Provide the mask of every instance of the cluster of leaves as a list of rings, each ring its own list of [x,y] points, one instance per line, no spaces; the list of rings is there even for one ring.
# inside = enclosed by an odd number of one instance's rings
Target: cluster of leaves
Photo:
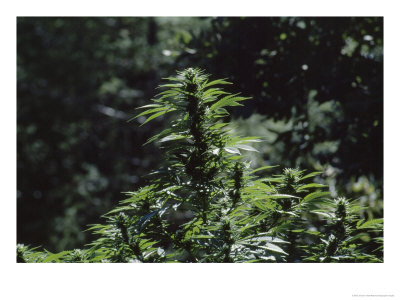
[[[123,197],[119,191],[135,190],[146,183],[146,174],[160,165],[161,151],[155,144],[139,148],[149,135],[163,127],[167,118],[156,118],[138,130],[133,130],[126,121],[134,108],[141,105],[153,95],[153,87],[174,70],[196,65],[207,70],[218,78],[228,77],[239,85],[240,91],[254,99],[245,105],[229,109],[233,120],[237,125],[236,133],[245,136],[262,136],[263,142],[257,149],[261,152],[248,152],[254,167],[279,164],[282,168],[296,166],[302,169],[325,171],[319,177],[326,177],[332,196],[341,195],[358,200],[368,209],[363,212],[365,218],[381,218],[383,214],[383,18],[373,17],[352,18],[254,17],[228,17],[184,18],[180,17],[94,18],[39,18],[17,17],[17,93],[17,242],[42,246],[52,252],[82,247],[91,241],[91,235],[82,231],[85,225],[100,222],[99,216],[113,208]],[[141,124],[143,116],[135,120]]]
[[[240,105],[249,98],[226,92],[218,86],[231,84],[223,79],[209,81],[209,76],[199,69],[189,68],[168,79],[169,83],[162,85],[163,91],[157,95],[152,104],[141,107],[147,109],[136,117],[147,116],[144,124],[159,116],[172,112],[176,114],[169,127],[147,141],[158,143],[166,155],[166,166],[151,174],[150,184],[135,192],[127,193],[128,198],[104,216],[107,224],[93,225],[88,229],[99,237],[85,250],[76,250],[57,253],[37,252],[22,245],[17,246],[17,261],[22,262],[275,262],[329,262],[333,261],[356,262],[381,262],[383,258],[382,243],[382,219],[361,220],[357,214],[362,208],[344,198],[330,199],[329,192],[322,191],[325,185],[309,182],[318,172],[308,174],[296,169],[284,169],[282,174],[275,176],[259,176],[274,166],[266,166],[253,170],[241,151],[258,151],[248,143],[262,142],[258,137],[243,137],[234,135],[228,123],[224,121],[229,114],[227,108]],[[374,239],[366,243],[366,238]]]
[[[193,38],[187,46],[196,50],[196,55],[182,57],[188,65],[196,65],[206,69],[217,77],[228,77],[238,83],[242,92],[252,96],[254,100],[243,108],[234,109],[235,117],[242,116],[247,119],[243,124],[248,130],[242,130],[242,134],[259,135],[266,131],[269,137],[262,146],[269,149],[263,152],[264,164],[278,164],[285,167],[299,166],[303,169],[332,170],[330,179],[336,179],[338,194],[345,194],[351,197],[371,197],[367,204],[374,217],[382,217],[383,163],[383,18],[377,17],[324,18],[318,17],[219,17],[211,19],[213,30],[204,31],[203,35]],[[366,178],[373,192],[357,193],[350,182],[360,177]],[[256,117],[256,113],[261,114],[259,120],[261,131],[251,127],[248,117]]]

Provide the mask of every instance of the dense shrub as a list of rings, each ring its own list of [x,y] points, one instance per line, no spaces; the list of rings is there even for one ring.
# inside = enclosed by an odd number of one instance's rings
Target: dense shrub
[[[242,155],[242,151],[258,151],[249,144],[261,142],[259,137],[237,137],[226,120],[229,115],[227,108],[240,105],[249,98],[226,92],[218,86],[231,84],[223,79],[210,81],[209,76],[199,69],[189,68],[168,79],[169,83],[160,86],[164,89],[137,117],[147,116],[143,124],[165,114],[174,113],[170,126],[147,141],[157,143],[165,153],[165,165],[149,175],[148,184],[137,191],[127,193],[128,198],[104,216],[106,224],[91,225],[89,230],[98,236],[86,249],[60,252],[60,253],[41,252],[23,245],[17,245],[17,262],[383,262],[382,219],[362,220],[358,213],[362,208],[355,202],[341,197],[332,199],[323,184],[311,182],[318,172],[307,173],[297,169],[285,168],[280,175],[267,175],[274,166],[265,166],[253,170],[250,162]]]

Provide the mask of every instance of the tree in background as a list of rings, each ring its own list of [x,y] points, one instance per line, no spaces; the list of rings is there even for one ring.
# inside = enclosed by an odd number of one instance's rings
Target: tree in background
[[[335,181],[355,197],[363,196],[366,205],[373,207],[374,213],[380,215],[382,211],[383,161],[383,18],[251,18],[216,18],[212,20],[212,30],[206,32],[189,43],[195,54],[182,54],[180,63],[189,62],[206,68],[218,76],[227,77],[240,84],[240,89],[255,99],[249,107],[236,109],[236,115],[249,119],[239,122],[242,132],[265,136],[269,143],[260,161],[289,167],[295,165],[302,168],[324,170],[331,178],[331,191],[336,194]]]
[[[104,213],[122,198],[121,191],[127,191],[144,183],[143,175],[157,163],[158,149],[149,146],[145,151],[141,147],[150,131],[161,125],[157,121],[153,128],[136,131],[126,122],[133,114],[135,108],[151,97],[154,87],[162,77],[170,73],[174,58],[162,54],[162,50],[179,42],[179,36],[174,36],[175,29],[188,27],[188,19],[121,18],[18,18],[17,23],[17,174],[17,240],[25,243],[42,244],[52,251],[81,246],[87,241],[83,230],[87,224],[99,221],[98,216]],[[190,24],[196,24],[196,20],[190,20]]]
[[[255,98],[245,107],[238,107],[232,112],[241,135],[261,135],[267,143],[255,160],[258,165],[298,166],[302,168],[324,170],[330,177],[330,192],[340,194],[345,187],[353,198],[362,196],[363,204],[371,208],[365,212],[382,217],[383,121],[383,18],[17,18],[17,49],[18,85],[17,98],[17,238],[19,242],[41,245],[52,251],[78,247],[89,241],[82,232],[87,224],[99,222],[98,217],[122,199],[121,191],[133,190],[146,182],[144,175],[159,164],[160,151],[154,146],[140,147],[153,132],[160,128],[166,120],[161,118],[138,130],[134,125],[145,121],[139,117],[133,125],[126,122],[134,113],[134,108],[142,105],[153,95],[153,89],[162,77],[189,66],[199,66],[218,77],[227,77],[237,85],[238,90]]]
[[[306,173],[296,169],[284,169],[282,174],[267,177],[256,175],[274,166],[264,166],[253,170],[242,151],[258,152],[251,144],[261,142],[257,137],[243,137],[233,134],[229,123],[223,121],[231,107],[243,106],[243,102],[250,98],[227,92],[220,87],[231,83],[222,79],[213,80],[200,69],[189,68],[177,73],[176,77],[166,78],[169,82],[160,86],[163,90],[154,97],[152,103],[140,108],[146,109],[136,117],[147,116],[144,124],[164,115],[175,115],[168,127],[149,139],[148,143],[154,142],[162,148],[165,160],[162,167],[152,173],[148,184],[136,191],[127,193],[128,198],[104,216],[107,223],[92,225],[89,229],[100,236],[84,249],[67,250],[57,253],[36,250],[23,245],[17,245],[17,262],[209,262],[217,263],[248,262],[383,262],[383,218],[364,220],[356,214],[363,207],[342,197],[335,199],[329,197],[330,192],[320,191],[325,185],[306,182],[320,172]],[[180,214],[184,214],[184,218],[176,218]]]

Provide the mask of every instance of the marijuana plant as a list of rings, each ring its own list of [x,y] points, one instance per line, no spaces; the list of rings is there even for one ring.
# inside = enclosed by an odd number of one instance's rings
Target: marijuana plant
[[[220,86],[231,84],[224,79],[210,81],[209,76],[199,69],[189,68],[167,79],[169,82],[160,86],[163,90],[153,99],[153,103],[142,107],[143,111],[137,117],[147,116],[143,125],[162,115],[175,113],[168,128],[149,139],[147,143],[156,142],[165,152],[165,166],[150,174],[149,184],[134,192],[126,193],[127,197],[116,208],[104,215],[105,224],[91,225],[89,229],[98,237],[84,250],[65,251],[60,253],[37,252],[22,245],[17,246],[17,262],[24,262],[303,262],[330,262],[334,261],[355,262],[382,262],[382,219],[362,221],[357,213],[362,208],[344,198],[330,199],[329,192],[320,190],[326,186],[309,181],[320,172],[306,173],[297,169],[285,169],[282,174],[274,176],[259,176],[274,166],[266,166],[253,170],[242,154],[243,151],[257,151],[250,143],[262,142],[259,137],[238,137],[225,121],[229,115],[227,108],[240,105],[249,98],[224,91]]]

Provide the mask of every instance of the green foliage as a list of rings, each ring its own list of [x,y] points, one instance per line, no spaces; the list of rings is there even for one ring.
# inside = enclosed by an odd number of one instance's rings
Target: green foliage
[[[80,248],[91,241],[91,234],[82,231],[85,225],[100,222],[100,216],[116,205],[124,196],[120,191],[135,190],[145,185],[148,173],[163,163],[158,142],[139,148],[151,133],[160,132],[174,116],[174,112],[163,114],[138,128],[153,113],[136,118],[131,124],[126,122],[136,107],[145,105],[162,77],[167,77],[175,70],[195,65],[207,70],[217,78],[228,78],[238,85],[225,85],[233,94],[239,91],[254,99],[243,106],[230,107],[230,126],[238,136],[262,136],[263,144],[245,144],[226,150],[245,155],[254,168],[275,165],[322,171],[313,181],[328,186],[332,196],[345,195],[349,198],[359,200],[366,210],[361,212],[366,219],[383,218],[383,18],[375,17],[324,18],[312,17],[121,17],[77,17],[17,17],[17,242],[42,246],[52,252]],[[217,85],[210,85],[204,95],[227,96]],[[259,151],[248,151],[239,147],[253,147]]]
[[[163,167],[150,174],[149,183],[135,192],[129,192],[126,199],[104,216],[106,223],[93,225],[88,229],[98,237],[84,250],[65,251],[58,253],[38,252],[21,245],[17,246],[17,261],[23,262],[249,262],[381,262],[383,257],[382,246],[382,220],[376,219],[363,222],[357,213],[361,208],[354,201],[350,202],[344,198],[330,199],[329,192],[323,191],[324,185],[310,182],[319,172],[308,173],[297,169],[286,168],[280,175],[263,175],[273,166],[264,166],[253,170],[242,151],[257,151],[250,143],[262,142],[259,137],[241,137],[234,134],[226,121],[231,107],[239,106],[248,98],[222,90],[221,85],[231,84],[225,80],[209,81],[209,76],[199,69],[189,68],[177,73],[177,77],[165,78],[170,82],[160,86],[163,90],[152,100],[153,104],[141,107],[146,110],[136,117],[147,116],[143,124],[163,115],[173,113],[169,127],[148,140],[155,143],[165,152],[165,163]]]
[[[160,55],[166,48],[175,53],[184,50],[175,31],[184,34],[191,28],[195,27],[194,32],[203,28],[205,22],[196,18],[108,17],[17,17],[17,24],[17,215],[17,243],[41,244],[53,252],[82,247],[91,240],[91,235],[82,231],[87,224],[100,222],[99,216],[114,207],[123,197],[120,192],[135,189],[145,184],[144,175],[158,166],[159,149],[151,146],[144,149],[136,146],[144,143],[149,133],[157,131],[161,127],[160,120],[132,131],[132,124],[127,122],[135,107],[143,105],[153,95],[154,87],[159,84],[160,76],[165,77],[176,69],[174,65],[175,56]]]
[[[202,36],[192,38],[187,47],[197,50],[195,55],[182,55],[182,59],[189,65],[196,65],[206,69],[215,76],[227,77],[240,84],[240,91],[255,98],[247,107],[233,109],[234,115],[244,119],[234,120],[238,128],[237,132],[243,135],[261,135],[265,140],[259,155],[252,153],[253,162],[259,166],[270,164],[285,167],[298,166],[302,169],[319,170],[329,175],[330,191],[335,195],[345,194],[352,198],[359,198],[368,209],[369,217],[382,217],[383,205],[383,30],[383,17],[335,17],[331,18],[311,17],[218,17],[211,20],[213,30],[204,31]],[[359,192],[358,183],[366,188]]]

